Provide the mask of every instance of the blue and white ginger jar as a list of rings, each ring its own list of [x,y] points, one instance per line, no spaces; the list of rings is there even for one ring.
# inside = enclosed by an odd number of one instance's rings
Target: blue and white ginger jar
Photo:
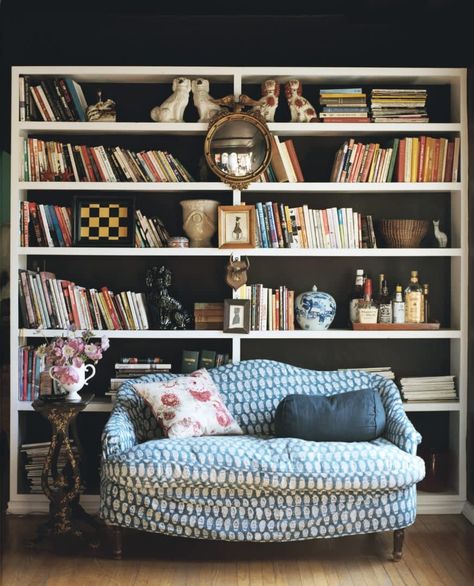
[[[297,296],[295,303],[295,316],[300,327],[305,330],[319,331],[328,329],[334,319],[336,312],[336,303],[334,299],[330,294],[323,292],[318,292],[317,288],[314,284],[312,291],[302,293]]]

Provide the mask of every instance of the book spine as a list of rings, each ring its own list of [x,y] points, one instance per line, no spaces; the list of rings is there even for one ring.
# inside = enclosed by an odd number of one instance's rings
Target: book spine
[[[278,238],[273,210],[272,202],[267,202],[265,203],[268,219],[272,248],[279,248]]]
[[[103,298],[107,307],[107,309],[114,327],[112,328],[120,331],[120,323],[114,307],[111,299],[109,291],[107,287],[101,287],[101,291],[103,294]]]

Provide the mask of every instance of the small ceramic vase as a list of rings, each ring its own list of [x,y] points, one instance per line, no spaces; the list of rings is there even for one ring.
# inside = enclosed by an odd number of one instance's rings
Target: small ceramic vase
[[[75,367],[71,366],[69,367],[77,372],[78,376],[78,382],[69,384],[64,384],[55,377],[53,373],[54,367],[51,367],[49,371],[50,376],[58,385],[61,391],[68,393],[67,400],[72,401],[80,401],[81,399],[79,392],[95,374],[96,372],[94,365],[90,364],[84,365],[84,364],[80,367]],[[91,373],[86,379],[86,373],[87,369],[91,369]]]
[[[189,238],[191,247],[211,247],[211,239],[216,231],[217,223],[217,209],[220,202],[213,200],[200,199],[196,200],[184,200],[180,202],[183,209],[183,227],[184,231]]]
[[[330,294],[322,292],[318,292],[317,288],[314,284],[312,291],[302,293],[298,295],[295,301],[295,316],[298,323],[302,329],[307,330],[318,331],[328,329],[334,319],[336,312],[336,303],[334,299]]]

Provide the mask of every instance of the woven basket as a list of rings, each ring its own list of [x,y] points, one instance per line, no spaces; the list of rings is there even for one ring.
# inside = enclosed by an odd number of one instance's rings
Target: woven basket
[[[387,245],[392,248],[417,248],[427,233],[429,224],[429,220],[401,219],[383,219],[378,222],[379,230]]]

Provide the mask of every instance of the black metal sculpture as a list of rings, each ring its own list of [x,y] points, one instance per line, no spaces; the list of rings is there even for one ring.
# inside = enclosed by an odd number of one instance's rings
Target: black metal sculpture
[[[172,281],[172,274],[170,270],[164,266],[159,267],[155,266],[147,271],[146,277],[147,301],[153,328],[164,330],[181,330],[188,329],[191,324],[191,316],[183,307],[181,303],[170,295],[168,289],[171,285]]]

